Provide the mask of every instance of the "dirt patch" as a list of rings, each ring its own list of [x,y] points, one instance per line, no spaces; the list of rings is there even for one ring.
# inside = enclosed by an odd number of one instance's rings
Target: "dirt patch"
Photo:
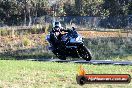
[[[129,33],[123,32],[109,32],[95,31],[78,31],[80,35],[81,34],[84,38],[91,38],[104,37],[132,37],[132,33],[130,31]]]

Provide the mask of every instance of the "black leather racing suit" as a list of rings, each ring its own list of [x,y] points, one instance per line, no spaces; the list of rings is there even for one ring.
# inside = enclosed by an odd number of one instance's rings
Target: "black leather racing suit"
[[[67,30],[66,30],[62,28],[61,28],[58,30],[57,30],[54,28],[52,28],[52,31],[50,33],[50,38],[53,45],[57,46],[60,45],[58,46],[63,45],[65,44],[61,41],[61,37],[63,36],[61,33],[62,31],[67,32],[69,31]],[[60,34],[57,36],[55,36],[55,32],[60,32]]]

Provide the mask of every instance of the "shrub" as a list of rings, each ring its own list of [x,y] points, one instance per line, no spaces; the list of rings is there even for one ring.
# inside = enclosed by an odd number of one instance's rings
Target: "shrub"
[[[0,33],[1,33],[1,36],[7,36],[8,35],[8,31],[4,29],[2,29]]]
[[[45,31],[45,33],[49,33],[48,32],[50,25],[48,24],[46,24]]]
[[[34,34],[36,33],[37,29],[35,26],[32,30],[31,28],[31,33]]]
[[[122,34],[120,29],[118,32],[118,36],[121,37],[122,37]]]
[[[50,24],[48,28],[48,32],[49,31],[52,29],[52,25]]]
[[[23,45],[26,46],[31,45],[31,40],[27,39],[29,38],[24,37],[23,41]]]
[[[46,36],[45,34],[42,34],[40,37],[42,41],[44,41]]]

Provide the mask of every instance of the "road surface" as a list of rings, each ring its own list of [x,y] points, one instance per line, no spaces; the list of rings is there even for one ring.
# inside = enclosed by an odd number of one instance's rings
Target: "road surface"
[[[120,61],[106,60],[93,60],[89,61],[81,60],[67,60],[53,59],[40,59],[42,60],[38,59],[39,60],[35,59],[27,59],[33,61],[39,61],[50,62],[54,62],[65,63],[69,63],[67,62],[71,63],[75,63],[88,64],[103,64],[107,65],[111,64],[116,65],[132,65],[132,61]]]

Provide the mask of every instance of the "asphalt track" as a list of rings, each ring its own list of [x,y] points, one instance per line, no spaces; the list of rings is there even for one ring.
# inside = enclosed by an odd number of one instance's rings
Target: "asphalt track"
[[[97,65],[95,64],[99,65],[103,64],[102,65],[104,64],[105,65],[131,65],[132,67],[132,61],[120,61],[106,60],[93,60],[89,61],[81,60],[67,60],[53,59],[36,59],[38,60],[34,59],[27,59],[33,61],[38,61],[51,62],[65,63],[74,63],[87,64],[93,64]]]

